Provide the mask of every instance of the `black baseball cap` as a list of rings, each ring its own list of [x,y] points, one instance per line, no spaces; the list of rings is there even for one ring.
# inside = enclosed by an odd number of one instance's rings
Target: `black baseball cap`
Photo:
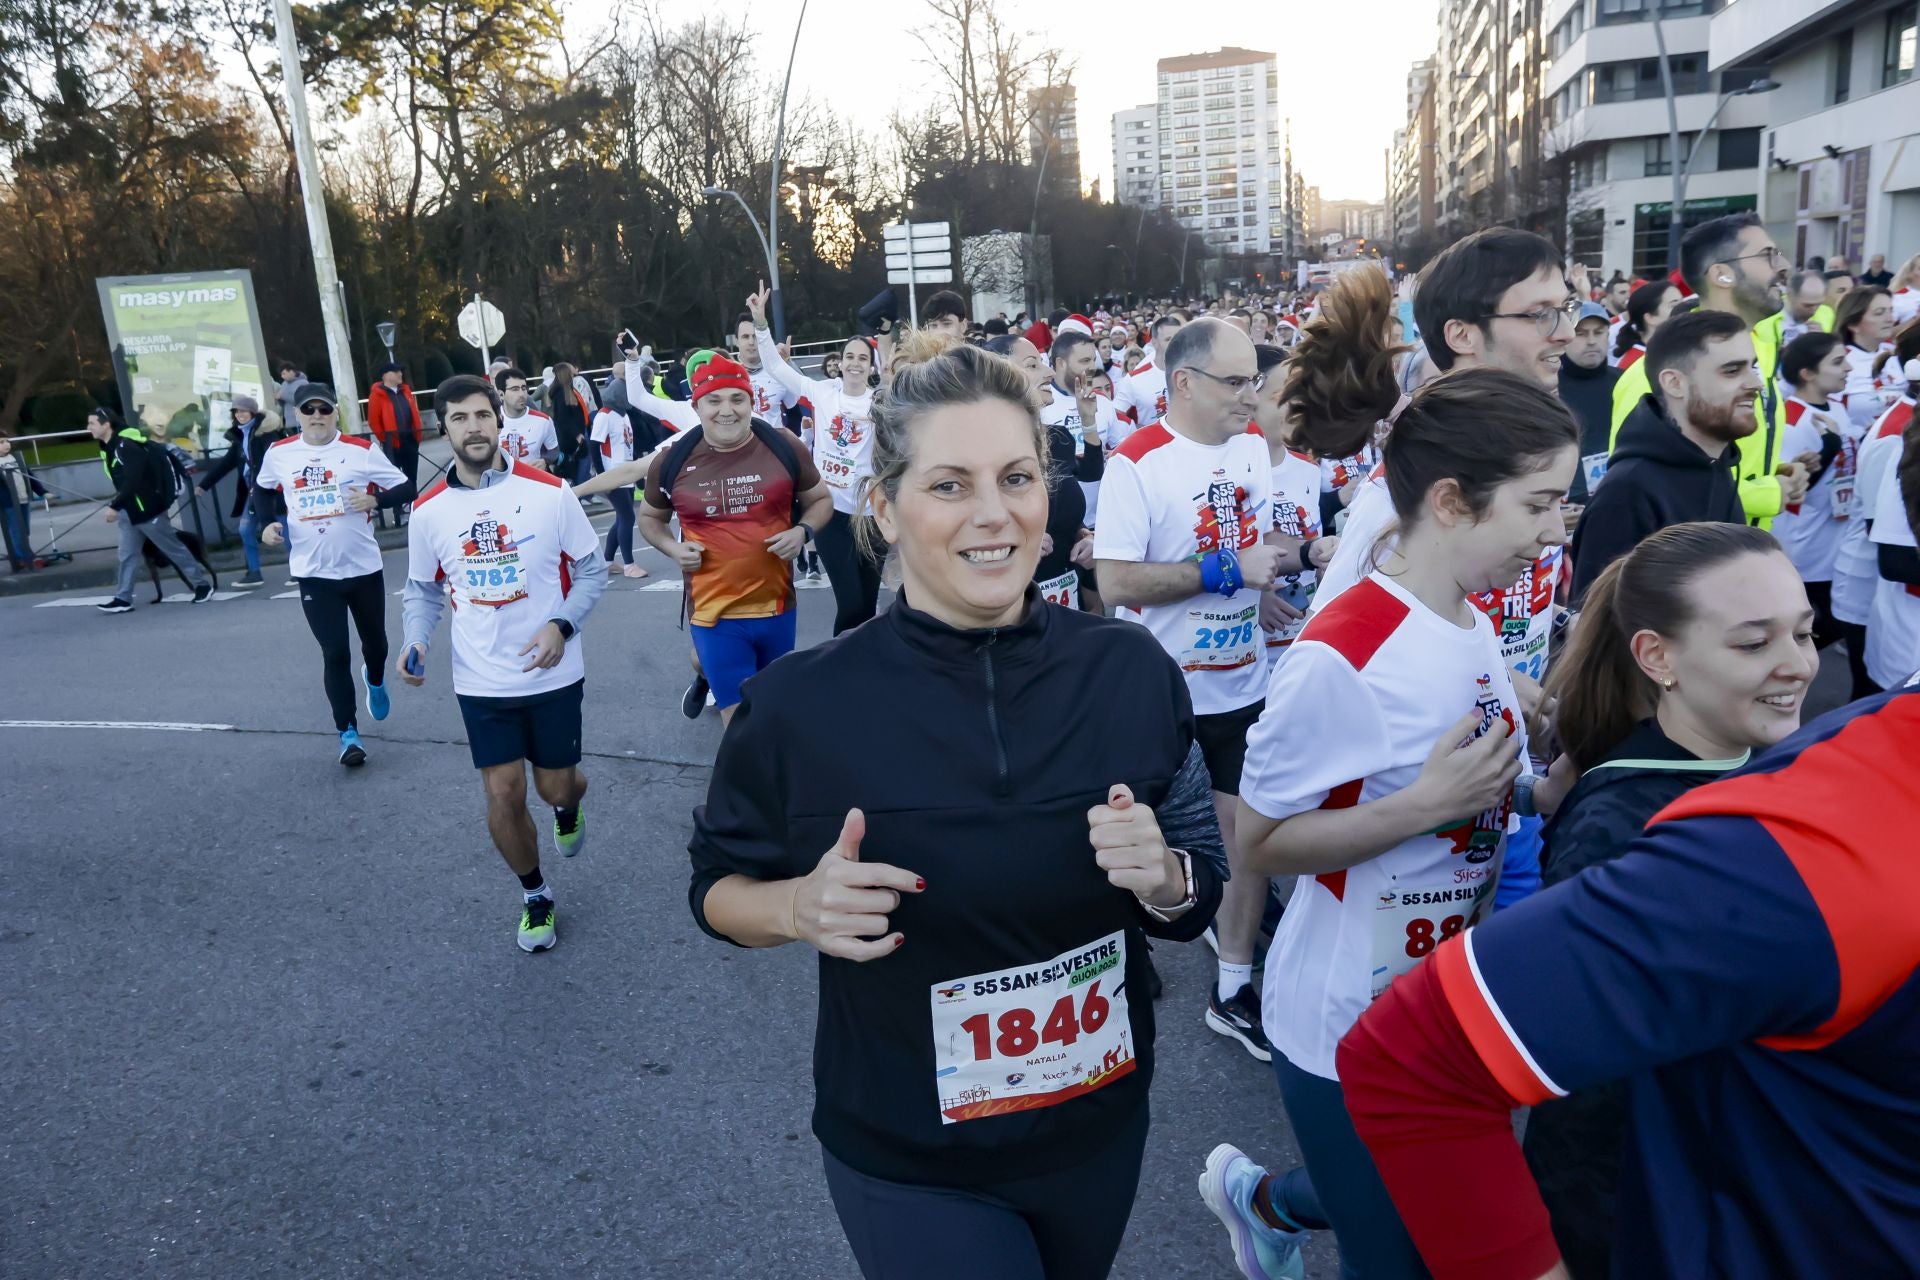
[[[337,397],[330,385],[311,381],[300,383],[290,401],[296,409],[314,400],[322,401],[331,407],[338,407]]]

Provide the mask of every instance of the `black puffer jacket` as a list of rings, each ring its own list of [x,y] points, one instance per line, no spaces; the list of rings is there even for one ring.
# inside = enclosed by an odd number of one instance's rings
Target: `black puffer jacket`
[[[1641,723],[1600,763],[1584,772],[1542,831],[1544,885],[1552,886],[1624,854],[1652,817],[1683,794],[1746,763],[1746,759],[1702,761],[1668,738],[1653,719]],[[1533,1109],[1523,1148],[1550,1214],[1552,1229],[1572,1276],[1610,1276],[1611,1243],[1614,1235],[1614,1194],[1628,1121],[1627,1086],[1622,1082],[1576,1092]]]
[[[906,896],[889,921],[906,939],[898,952],[866,964],[820,957],[813,1128],[824,1146],[854,1170],[899,1182],[961,1186],[1054,1171],[1090,1158],[1145,1106],[1153,1067],[1154,1014],[1147,988],[1147,937],[1196,938],[1217,907],[1226,864],[1182,674],[1146,629],[1042,603],[1031,586],[1023,622],[991,631],[958,631],[898,600],[887,613],[824,645],[784,657],[750,680],[718,754],[707,803],[695,813],[690,901],[699,924],[712,884],[731,873],[766,881],[807,875],[836,841],[849,808],[862,808],[868,825],[859,856],[921,875],[926,891]],[[1075,1002],[1096,994],[1120,1018],[1124,994],[1129,1062],[1108,1074],[1099,1051],[1082,1061],[1096,1030],[1041,1011],[1036,1022],[1061,1053],[1040,1064],[1018,1059],[1036,1048],[994,1040],[983,1059],[957,1020],[991,1003],[977,982],[1004,970],[1072,972],[1091,946],[1122,971],[1070,986]],[[1156,921],[1096,865],[1086,817],[1121,782],[1155,811],[1168,844],[1192,853],[1198,903],[1169,924]],[[951,1079],[1080,1080],[1090,1072],[1107,1079],[1047,1106],[1027,1102],[947,1122],[968,1100]],[[935,1017],[957,1024],[936,1048]],[[965,1068],[939,1065],[962,1053]]]
[[[1736,484],[1737,447],[1729,444],[1719,458],[1710,457],[1686,437],[1649,394],[1624,422],[1605,476],[1593,494],[1576,531],[1571,549],[1574,600],[1576,605],[1606,566],[1654,532],[1675,524],[1694,521],[1746,523],[1746,516]]]

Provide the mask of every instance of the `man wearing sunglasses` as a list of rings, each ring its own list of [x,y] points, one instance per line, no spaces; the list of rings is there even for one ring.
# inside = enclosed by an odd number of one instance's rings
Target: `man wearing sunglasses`
[[[1736,481],[1748,523],[1767,529],[1780,511],[1804,497],[1809,476],[1795,461],[1782,464],[1778,451],[1785,431],[1785,404],[1778,383],[1781,325],[1774,319],[1781,310],[1790,273],[1788,263],[1754,212],[1742,212],[1715,219],[1690,230],[1681,242],[1681,274],[1700,299],[1700,310],[1737,314],[1751,330],[1760,374],[1761,393],[1754,407],[1760,429],[1737,442]],[[1623,423],[1647,398],[1652,387],[1642,361],[1624,372],[1614,388],[1612,422],[1616,443]]]
[[[1206,761],[1232,871],[1217,917],[1218,972],[1204,1022],[1263,1062],[1271,1060],[1252,976],[1255,943],[1268,895],[1268,880],[1240,866],[1233,825],[1248,730],[1264,709],[1267,652],[1259,615],[1262,598],[1282,568],[1280,549],[1268,544],[1272,468],[1266,441],[1251,425],[1257,404],[1258,364],[1252,340],[1227,320],[1207,316],[1172,331],[1158,356],[1166,378],[1166,415],[1126,437],[1107,464],[1093,544],[1100,596],[1149,629],[1183,670],[1195,713],[1195,737]]]
[[[385,720],[391,703],[384,683],[388,650],[382,553],[372,529],[374,509],[395,510],[415,497],[415,483],[367,438],[344,436],[338,429],[337,399],[330,385],[308,382],[297,387],[292,400],[300,430],[266,449],[254,484],[251,506],[265,546],[289,543],[290,569],[299,587],[303,611],[323,655],[323,684],[339,737],[339,762],[351,768],[364,764],[367,756],[357,731],[357,708],[348,635],[349,616],[359,636],[362,660],[360,674],[371,718]]]

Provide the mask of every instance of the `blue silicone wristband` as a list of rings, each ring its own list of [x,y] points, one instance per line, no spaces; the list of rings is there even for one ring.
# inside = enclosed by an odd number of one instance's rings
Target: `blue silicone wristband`
[[[1225,579],[1225,574],[1220,553],[1216,551],[1200,557],[1199,561],[1203,590],[1212,593],[1217,593]]]
[[[1236,551],[1228,548],[1223,548],[1215,554],[1219,557],[1222,571],[1222,581],[1216,589],[1218,594],[1228,598],[1234,595],[1245,585]]]

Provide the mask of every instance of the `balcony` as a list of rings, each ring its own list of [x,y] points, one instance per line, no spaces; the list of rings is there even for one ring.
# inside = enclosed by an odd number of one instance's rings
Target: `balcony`
[[[1546,150],[1550,156],[1592,143],[1617,139],[1663,135],[1669,131],[1665,98],[1656,97],[1643,100],[1587,105],[1572,113],[1566,123],[1549,131]],[[1676,111],[1679,133],[1696,133],[1713,113],[1719,97],[1711,92],[1677,96]]]
[[[1542,96],[1550,97],[1593,65],[1658,57],[1658,48],[1650,21],[1590,28],[1574,40],[1560,57],[1553,60],[1542,84]],[[1668,19],[1662,25],[1669,56],[1675,57],[1707,50],[1710,38],[1710,24],[1719,20],[1703,17]],[[1740,0],[1732,7],[1736,9],[1757,0]]]
[[[1858,0],[1739,0],[1726,6],[1710,20],[1710,69],[1716,71],[1769,49],[1790,37],[1825,23],[1847,8],[1862,8]],[[1831,27],[1837,31],[1840,24],[1832,23]]]

